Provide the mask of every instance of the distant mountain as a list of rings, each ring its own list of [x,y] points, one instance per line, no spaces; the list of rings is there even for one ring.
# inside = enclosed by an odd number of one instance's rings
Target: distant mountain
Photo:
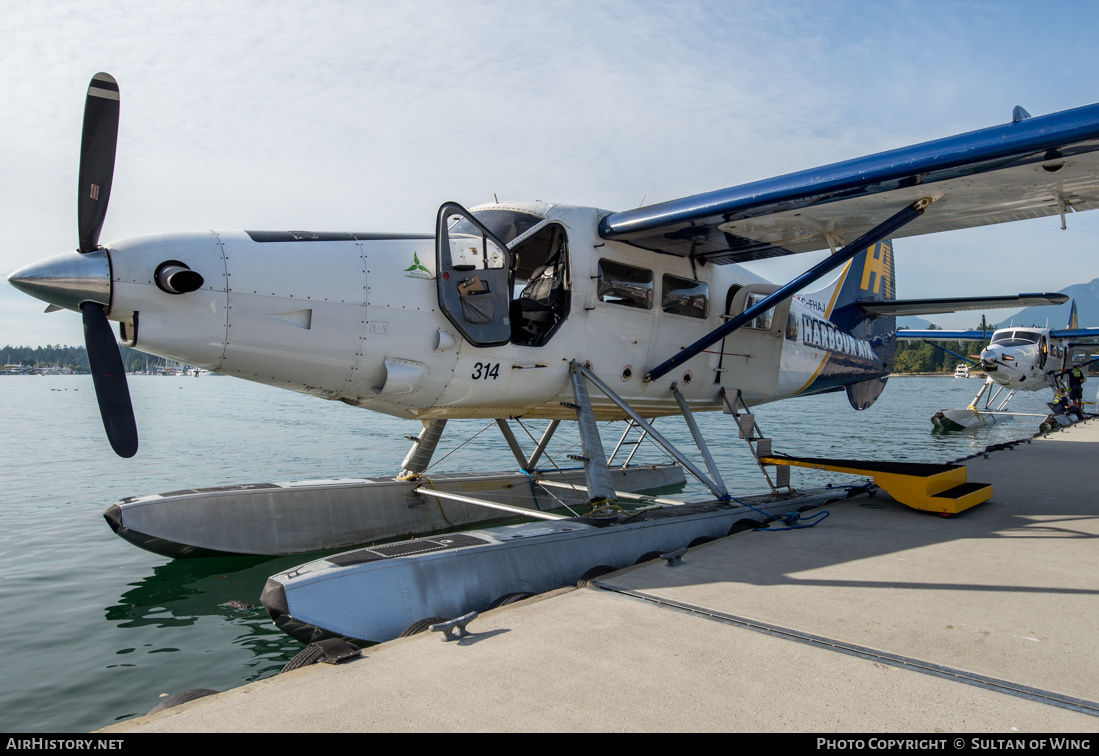
[[[1078,314],[1078,326],[1083,327],[1099,326],[1099,277],[1089,283],[1075,284],[1062,289],[1061,292],[1070,296],[1070,301],[1062,305],[1052,306],[1028,307],[1001,321],[995,328],[1003,328],[1009,325],[1046,327],[1063,328],[1068,324],[1072,298],[1075,300]]]
[[[932,324],[932,322],[916,316],[901,316],[897,318],[897,327],[918,330],[928,330]]]

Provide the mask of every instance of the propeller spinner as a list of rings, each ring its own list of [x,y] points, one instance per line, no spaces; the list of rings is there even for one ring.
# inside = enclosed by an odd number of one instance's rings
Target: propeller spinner
[[[111,284],[109,255],[98,244],[112,185],[119,120],[119,90],[116,80],[107,73],[96,73],[89,86],[85,106],[79,172],[78,218],[79,246],[77,253],[69,253],[22,268],[9,276],[9,282],[24,292],[50,303],[51,307],[77,310],[82,312],[87,353],[104,428],[113,449],[122,457],[132,457],[138,449],[137,429],[120,352],[106,312],[110,304]]]

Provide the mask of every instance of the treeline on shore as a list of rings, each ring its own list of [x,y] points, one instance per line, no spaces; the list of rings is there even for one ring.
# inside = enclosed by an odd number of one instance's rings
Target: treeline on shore
[[[37,368],[58,368],[79,373],[90,373],[85,346],[67,346],[58,344],[35,347],[23,346],[5,346],[0,349],[0,365],[21,365]],[[924,342],[899,341],[897,349],[894,373],[920,373],[953,372],[959,359]],[[123,362],[128,372],[139,371],[159,360],[136,350],[120,346]],[[976,348],[976,344],[944,341],[934,343],[962,355],[968,355]]]
[[[86,373],[90,372],[86,349],[83,345],[79,346],[70,346],[57,344],[34,347],[26,346],[0,346],[0,365],[20,365],[37,368],[59,368],[63,370],[70,370],[76,373]],[[125,369],[129,372],[145,369],[146,363],[152,364],[160,359],[120,345],[120,349]]]
[[[953,373],[962,359],[943,350],[949,350],[957,355],[970,357],[980,352],[984,345],[976,342],[940,341],[933,342],[906,340],[898,340],[893,373]],[[934,348],[933,344],[941,348]]]

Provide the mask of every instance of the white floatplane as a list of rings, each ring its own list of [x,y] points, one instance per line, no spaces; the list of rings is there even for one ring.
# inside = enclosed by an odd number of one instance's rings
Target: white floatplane
[[[1010,326],[993,331],[990,339],[987,331],[900,330],[897,338],[912,340],[968,341],[989,342],[981,352],[979,361],[974,361],[987,376],[976,396],[965,409],[941,409],[931,418],[934,425],[947,431],[989,425],[1004,417],[1034,417],[1043,419],[1041,424],[1068,425],[1071,421],[1070,413],[1050,402],[1051,414],[1013,412],[1008,410],[1009,403],[1018,391],[1038,391],[1050,389],[1056,393],[1063,392],[1074,370],[1080,373],[1078,380],[1086,380],[1086,360],[1091,353],[1099,349],[1099,328],[1079,328],[1074,302],[1068,324],[1064,329]],[[1069,300],[1066,294],[1041,296],[1042,304],[1058,304]]]
[[[1099,104],[1034,118],[1018,107],[1007,124],[770,179],[621,212],[547,202],[498,202],[466,209],[450,201],[437,209],[434,234],[280,231],[212,231],[158,235],[98,244],[113,180],[120,89],[111,75],[95,75],[86,98],[78,199],[79,249],[26,267],[8,276],[12,285],[58,309],[80,312],[105,431],[115,451],[126,458],[136,453],[139,439],[111,320],[118,322],[123,344],[163,358],[422,423],[406,462],[398,497],[407,513],[426,498],[459,506],[488,507],[489,499],[433,489],[422,478],[448,418],[496,419],[527,480],[559,421],[575,421],[580,435],[584,501],[613,502],[646,483],[613,480],[595,422],[621,419],[658,442],[720,502],[730,497],[692,417],[699,410],[733,413],[757,461],[769,453],[748,407],[800,395],[844,391],[855,410],[866,409],[879,397],[894,362],[897,314],[948,311],[987,300],[896,301],[891,239],[1099,207]],[[284,522],[295,533],[310,528],[311,512],[344,484],[360,490],[374,485],[358,480],[224,492],[205,490],[120,501],[111,526],[133,535],[137,510],[170,512],[184,497],[221,531],[250,530],[255,517]],[[832,255],[785,285],[769,284],[737,263],[830,248]],[[653,417],[682,415],[698,446],[706,471],[693,464],[650,425]],[[549,421],[546,434],[531,452],[515,442],[508,419]],[[187,543],[192,533],[138,533],[133,540],[216,552],[221,545]],[[385,521],[370,539],[413,532],[415,516]],[[339,506],[317,547],[348,542],[339,530]],[[790,485],[783,466],[768,483],[774,495]]]

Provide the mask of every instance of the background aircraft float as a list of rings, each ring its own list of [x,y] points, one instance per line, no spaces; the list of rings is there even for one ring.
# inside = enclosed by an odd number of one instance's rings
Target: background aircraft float
[[[869,407],[881,393],[894,360],[897,315],[919,304],[896,301],[891,239],[1051,215],[1093,209],[1099,200],[1099,104],[1033,118],[1019,107],[1008,124],[761,181],[621,212],[543,202],[501,202],[467,209],[450,202],[438,209],[435,235],[296,231],[215,231],[154,236],[98,244],[111,189],[119,113],[119,88],[111,75],[96,74],[87,95],[80,163],[77,250],[25,267],[9,276],[10,283],[56,308],[82,312],[94,382],[108,439],[122,457],[138,451],[136,424],[110,319],[119,323],[122,342],[143,352],[425,424],[403,466],[413,475],[423,470],[448,418],[497,418],[523,469],[532,469],[559,419],[579,421],[587,496],[596,501],[616,499],[594,422],[625,418],[659,440],[646,419],[681,413],[693,431],[710,475],[677,456],[719,498],[728,496],[690,413],[723,410],[738,414],[755,404],[819,392],[844,391],[855,410]],[[827,249],[833,254],[783,286],[768,284],[736,263]],[[542,418],[552,423],[531,456],[514,445],[507,418]],[[940,312],[970,305],[990,307],[1004,298],[937,301]],[[1011,299],[1012,303],[1052,302],[1050,294]]]

